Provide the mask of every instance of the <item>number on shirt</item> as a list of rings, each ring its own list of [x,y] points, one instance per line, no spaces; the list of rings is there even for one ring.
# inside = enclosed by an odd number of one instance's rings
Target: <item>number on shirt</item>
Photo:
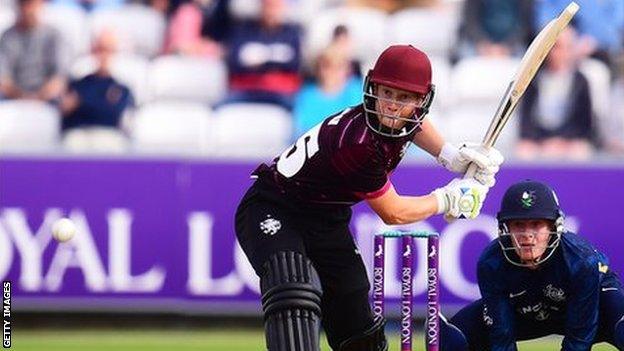
[[[319,151],[318,140],[318,136],[322,123],[321,123],[316,126],[304,134],[297,140],[293,146],[285,151],[280,155],[276,165],[279,173],[289,178],[298,173],[304,165],[306,161]]]

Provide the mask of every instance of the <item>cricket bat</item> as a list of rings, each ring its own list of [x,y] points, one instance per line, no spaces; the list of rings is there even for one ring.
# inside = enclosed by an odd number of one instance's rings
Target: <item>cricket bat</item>
[[[491,121],[482,143],[483,148],[487,149],[493,146],[498,138],[502,130],[511,116],[522,96],[546,57],[554,45],[559,35],[568,24],[579,9],[579,5],[572,1],[561,13],[558,17],[550,21],[539,33],[531,43],[525,54],[521,60],[520,64],[501,101]],[[473,163],[466,172],[465,179],[474,176],[477,168]]]

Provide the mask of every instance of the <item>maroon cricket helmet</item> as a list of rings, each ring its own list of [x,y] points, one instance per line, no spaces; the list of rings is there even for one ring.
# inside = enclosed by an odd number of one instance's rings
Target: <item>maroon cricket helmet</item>
[[[375,65],[368,75],[370,82],[425,95],[431,91],[432,85],[432,72],[431,63],[427,55],[423,52],[410,45],[394,45],[386,49],[379,57]]]
[[[432,77],[431,63],[427,55],[423,52],[410,45],[392,45],[382,52],[372,69],[368,72],[364,86],[364,107],[369,127],[379,134],[392,137],[400,137],[414,132],[421,124],[429,110],[434,94],[435,88],[431,81]],[[424,99],[421,104],[414,109],[413,115],[408,118],[392,115],[383,114],[384,117],[403,122],[396,124],[402,126],[395,128],[382,125],[379,121],[380,114],[376,107],[377,103],[381,98],[376,94],[376,85],[382,85],[423,95]]]

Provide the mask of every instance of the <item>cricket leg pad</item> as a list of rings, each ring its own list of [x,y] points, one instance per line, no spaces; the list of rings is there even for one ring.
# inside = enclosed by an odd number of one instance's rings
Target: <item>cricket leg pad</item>
[[[340,346],[339,351],[388,351],[388,343],[384,332],[385,322],[385,318],[375,318],[373,325],[361,333],[351,337],[341,343]]]
[[[266,342],[269,351],[319,351],[321,315],[321,301],[322,291],[319,277],[310,260],[302,254],[294,251],[281,251],[271,256],[264,266],[264,270],[260,280],[262,296]]]
[[[620,350],[624,350],[624,315],[615,326],[614,337],[615,342],[615,346]]]

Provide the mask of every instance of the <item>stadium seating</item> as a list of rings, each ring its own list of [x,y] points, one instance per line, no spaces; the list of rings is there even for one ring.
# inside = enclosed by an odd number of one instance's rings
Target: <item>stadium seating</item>
[[[451,73],[452,89],[452,95],[455,100],[454,103],[474,102],[489,103],[496,103],[501,97],[516,70],[519,63],[518,59],[508,58],[471,57],[458,62]]]
[[[7,6],[1,6],[0,4],[0,35],[14,23],[15,19],[15,13],[12,8],[11,8]]]
[[[287,7],[285,16],[287,21],[304,24],[314,17],[319,11],[325,7],[328,0],[291,0],[286,2]],[[259,16],[261,8],[261,0],[231,0],[229,6],[229,10],[234,18],[241,20],[253,18],[257,18]]]
[[[158,102],[145,105],[138,110],[131,122],[133,149],[138,152],[149,154],[203,154],[211,150],[211,133],[212,125],[210,109],[202,104],[186,102],[173,101],[171,102]]]
[[[60,130],[60,117],[58,112],[48,104],[36,101],[22,100],[16,100],[6,101],[0,101],[0,149],[2,152],[11,151],[45,151],[49,152],[55,150],[58,145]]]
[[[261,1],[253,0],[230,0],[228,10],[233,17],[239,20],[243,20],[252,18],[256,18],[259,16],[261,8]]]
[[[251,103],[238,103],[224,105],[215,111],[215,146],[214,155],[226,157],[268,157],[275,156],[288,145],[292,136],[292,117],[287,111],[280,107],[271,104]]]
[[[169,55],[160,57],[166,24],[163,14],[146,5],[131,3],[118,8],[104,9],[87,13],[79,8],[46,3],[42,14],[44,22],[57,28],[70,46],[67,55],[74,59],[71,69],[71,78],[80,78],[95,70],[95,58],[89,55],[90,39],[103,28],[111,28],[119,34],[120,51],[111,61],[112,76],[130,88],[140,109],[136,115],[133,137],[139,138],[134,144],[137,150],[165,149],[239,157],[263,157],[279,152],[292,138],[290,114],[278,107],[261,104],[234,104],[221,107],[213,115],[210,107],[220,102],[227,91],[227,70],[223,60]],[[305,30],[302,46],[303,55],[308,63],[329,44],[336,25],[347,25],[353,40],[355,57],[362,65],[363,74],[370,68],[379,53],[391,43],[410,43],[428,53],[432,62],[436,96],[430,114],[444,135],[455,141],[469,139],[480,140],[499,101],[519,63],[519,59],[474,57],[461,60],[453,68],[448,61],[449,50],[455,42],[462,0],[443,0],[435,7],[411,7],[391,14],[343,0],[288,0],[287,5],[287,20],[300,23]],[[610,113],[612,81],[610,69],[599,61],[589,59],[582,62],[580,68],[590,83],[593,111],[603,136],[621,132],[603,132],[620,119],[619,115]],[[238,19],[257,18],[262,0],[231,0],[230,5],[233,16]],[[14,0],[0,0],[0,33],[11,25],[15,20]],[[511,150],[517,131],[510,125],[501,136],[501,148]],[[14,109],[16,105],[3,103],[2,111]],[[246,137],[231,138],[235,130]],[[35,111],[31,105],[25,112]],[[56,140],[57,135],[44,140]],[[37,125],[36,133],[42,132]],[[40,108],[37,113],[47,110]]]
[[[87,16],[84,11],[77,7],[72,7],[47,3],[42,12],[42,18],[43,22],[57,29],[60,33],[68,47],[67,55],[72,58],[89,52],[90,46],[90,41]]]
[[[432,110],[443,112],[450,108],[452,100],[451,94],[452,94],[451,88],[452,84],[450,79],[452,68],[446,57],[440,56],[430,56],[432,67],[432,81],[436,88],[435,95],[432,107]]]
[[[458,6],[437,6],[432,8],[421,8],[415,7],[406,9],[393,14],[388,21],[388,36],[389,44],[396,43],[408,43],[413,45],[426,52],[430,55],[445,56],[449,54],[451,46],[456,42],[456,34],[459,21],[459,15]]]
[[[589,84],[591,96],[593,112],[598,119],[606,119],[609,113],[610,103],[611,74],[609,68],[601,61],[594,59],[584,59],[579,66],[579,69],[587,79]]]
[[[100,127],[90,127],[88,128],[75,128],[67,131],[63,137],[62,144],[64,150],[73,153],[80,153],[117,154],[121,154],[126,152],[128,148],[128,141],[124,134],[119,130],[114,128]]]
[[[465,103],[467,104],[456,105],[447,115],[441,117],[441,125],[444,129],[440,129],[447,140],[456,144],[467,141],[472,142],[481,142],[488,128],[497,106],[496,104]],[[518,138],[518,131],[519,129],[517,112],[515,112],[502,132],[496,144],[496,148],[500,150],[505,155],[509,156],[513,155],[514,146]]]
[[[226,73],[226,67],[222,61],[196,57],[174,56],[165,56],[157,58],[153,61],[149,69],[148,78],[149,76],[150,99],[155,100],[169,99],[184,100],[207,103],[214,103],[220,100],[227,90]]]
[[[471,141],[480,142],[487,130],[490,122],[506,89],[516,70],[519,63],[519,59],[507,58],[496,58],[475,57],[462,60],[453,68],[450,75],[451,95],[452,99],[450,112],[445,117],[445,127],[444,134],[451,142]],[[508,155],[513,154],[513,147],[518,136],[517,118],[513,116],[501,135],[496,145],[503,153]]]
[[[121,8],[108,10],[104,10],[96,12],[91,15],[91,35],[95,34],[106,28],[114,29],[119,37],[121,51],[131,52],[148,57],[153,57],[161,52],[166,26],[166,21],[163,15],[150,7],[138,4],[129,4]]]
[[[385,37],[387,15],[382,11],[364,7],[340,7],[325,10],[315,18],[307,25],[304,46],[305,56],[307,60],[311,62],[330,42],[334,28],[338,25],[345,25],[349,30],[354,43],[354,53],[357,59],[363,63],[364,71],[372,66],[377,57],[385,48],[387,40]]]

